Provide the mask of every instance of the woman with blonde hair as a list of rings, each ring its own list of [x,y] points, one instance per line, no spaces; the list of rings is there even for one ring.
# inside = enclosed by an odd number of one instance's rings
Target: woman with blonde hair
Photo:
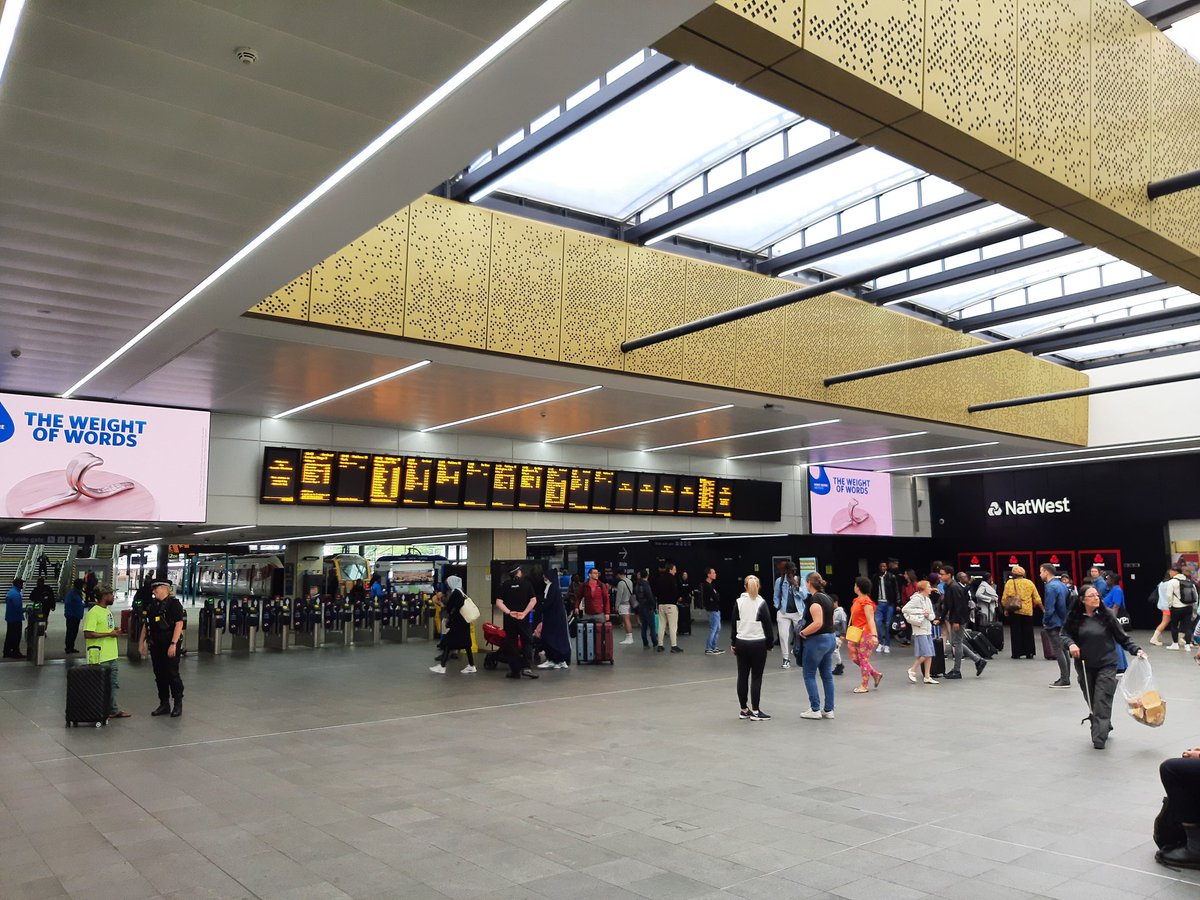
[[[745,590],[733,605],[731,649],[736,657],[738,669],[737,691],[740,706],[739,719],[764,722],[772,718],[759,708],[761,685],[767,654],[775,642],[770,608],[760,593],[760,580],[752,575],[745,578]]]
[[[924,683],[936,685],[940,683],[932,678],[931,673],[932,659],[935,653],[932,635],[932,626],[937,617],[931,599],[932,586],[927,579],[916,582],[916,591],[902,609],[903,616],[912,628],[915,662],[908,670],[908,679],[915,684],[923,667],[924,673]]]

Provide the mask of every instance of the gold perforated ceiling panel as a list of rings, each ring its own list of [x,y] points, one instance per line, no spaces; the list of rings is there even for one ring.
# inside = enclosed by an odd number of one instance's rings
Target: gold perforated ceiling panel
[[[565,362],[615,369],[624,368],[619,346],[625,339],[625,315],[629,260],[629,245],[574,231],[567,231],[565,237],[560,359]]]
[[[920,104],[923,74],[921,64],[924,40],[923,0],[888,0],[884,2],[865,3],[860,0],[808,0],[805,11],[806,17],[804,48],[813,54],[915,106]]]
[[[553,359],[559,356],[560,324],[564,251],[564,230],[531,221],[505,216],[495,218],[493,222],[489,290],[488,350]]]
[[[408,207],[312,269],[310,318],[313,322],[343,327],[362,327],[385,334],[402,335],[403,330],[409,212]]]
[[[1155,33],[1153,42],[1154,64],[1152,71],[1153,123],[1152,178],[1159,180],[1200,169],[1200,136],[1196,133],[1200,119],[1200,82],[1186,77],[1194,63],[1188,55],[1164,34]],[[1156,199],[1151,205],[1154,230],[1200,254],[1200,191],[1193,189]]]
[[[490,273],[490,256],[492,215],[486,211],[427,198],[411,206],[409,256],[404,335],[411,338],[451,343],[482,349],[486,348]]]

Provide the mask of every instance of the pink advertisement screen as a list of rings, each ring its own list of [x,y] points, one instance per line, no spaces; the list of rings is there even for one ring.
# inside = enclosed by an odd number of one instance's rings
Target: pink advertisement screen
[[[203,522],[206,517],[209,433],[209,413],[184,410],[0,393],[0,518],[62,520]]]
[[[893,535],[891,476],[883,473],[859,471],[818,466],[808,466],[811,526],[813,534],[880,535]]]

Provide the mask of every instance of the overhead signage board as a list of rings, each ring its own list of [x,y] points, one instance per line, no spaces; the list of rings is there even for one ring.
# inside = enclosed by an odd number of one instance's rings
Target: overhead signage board
[[[206,516],[210,416],[208,412],[0,393],[0,515],[14,519],[203,522]]]
[[[0,544],[33,545],[65,545],[84,546],[95,543],[94,535],[82,535],[18,533],[19,534],[0,535]]]
[[[713,517],[757,521],[781,520],[781,483],[700,476],[623,472],[587,468],[274,447],[264,450],[259,499],[264,504],[546,511]]]
[[[813,534],[854,535],[894,535],[891,476],[884,473],[833,468],[813,465],[808,468],[811,528]]]

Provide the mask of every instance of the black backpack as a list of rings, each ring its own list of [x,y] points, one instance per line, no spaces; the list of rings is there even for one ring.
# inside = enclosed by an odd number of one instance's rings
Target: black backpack
[[[1195,583],[1189,578],[1185,577],[1179,580],[1179,588],[1180,602],[1188,606],[1194,606],[1197,602],[1197,589]]]

